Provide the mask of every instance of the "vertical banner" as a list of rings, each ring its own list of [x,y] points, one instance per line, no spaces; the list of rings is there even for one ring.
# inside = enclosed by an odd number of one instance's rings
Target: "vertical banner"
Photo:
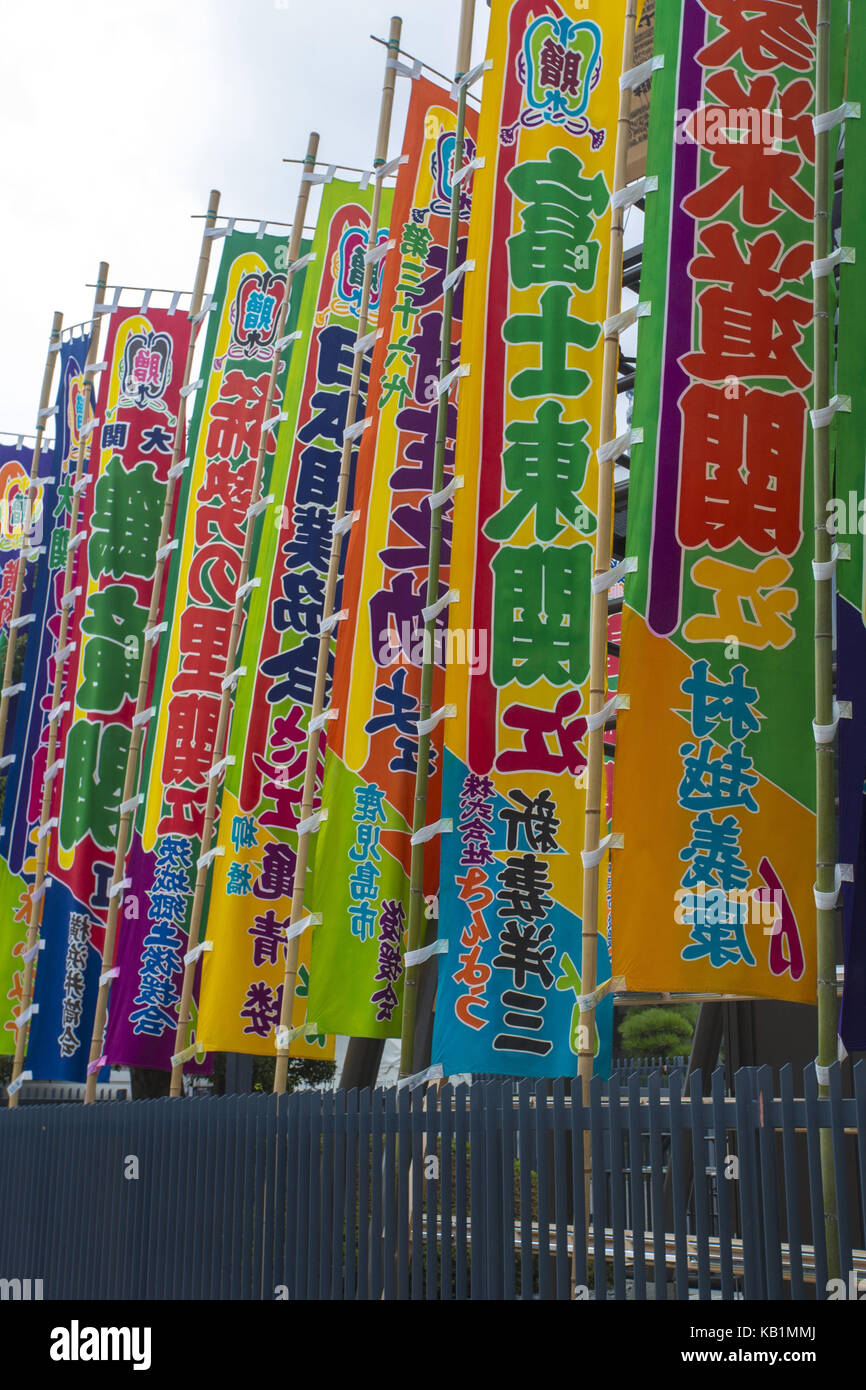
[[[413,82],[392,221],[394,247],[385,259],[379,338],[373,352],[372,375],[377,395],[369,401],[372,426],[363,434],[354,504],[359,515],[351,529],[341,607],[349,614],[339,630],[322,800],[328,814],[316,835],[307,905],[322,918],[313,928],[310,1014],[323,1028],[352,1036],[383,1037],[400,1035],[402,995],[402,943],[408,915],[409,840],[417,763],[420,683],[431,520],[430,504],[437,423],[443,300],[455,145],[456,106],[439,87],[422,79]],[[430,818],[437,819],[441,789],[442,725],[431,754]],[[472,179],[464,178],[457,262],[465,260]],[[438,887],[438,845],[430,845],[424,870],[431,904]],[[442,593],[447,591],[451,528],[450,505],[443,512]],[[452,477],[457,411],[448,405],[446,482]],[[453,361],[458,361],[463,287],[455,293]],[[468,111],[464,160],[474,157],[477,117]],[[434,685],[434,708],[442,704],[444,669],[438,669]]]
[[[324,189],[298,323],[271,490],[276,498],[260,549],[258,572],[262,582],[251,597],[229,752],[235,761],[227,767],[208,915],[207,938],[213,947],[203,958],[199,1039],[209,1049],[272,1055],[280,1015],[308,728],[319,646],[319,636],[353,366],[373,192],[335,180]],[[310,971],[309,934],[303,934],[292,1028],[317,1018],[306,1010]],[[332,1059],[333,1039],[321,1032],[292,1042],[292,1054]],[[383,190],[381,243],[387,241],[391,194]],[[363,365],[357,421],[364,418],[369,356]],[[375,330],[379,299],[375,278],[369,325]]]
[[[481,670],[453,662],[447,669],[444,702],[455,710],[446,721],[442,815],[452,827],[443,837],[439,935],[448,945],[440,960],[432,1058],[446,1070],[543,1076],[573,1075],[577,1066],[581,946],[581,907],[585,793],[574,784],[585,760],[591,589],[610,220],[625,6],[545,0],[515,0],[492,9],[478,148],[486,164],[475,176],[461,357],[470,374],[461,382],[455,468],[464,485],[455,495],[450,618],[451,635],[489,635],[490,661]],[[597,1012],[597,1065],[604,1070],[610,1051],[612,1003],[608,998]],[[598,944],[599,981],[610,975],[604,920]]]
[[[848,1051],[866,1051],[866,765],[866,567],[863,547],[866,530],[866,429],[861,381],[866,351],[866,256],[857,249],[866,245],[866,227],[861,194],[866,178],[866,127],[862,118],[845,123],[841,246],[847,248],[839,272],[838,393],[850,399],[850,410],[836,415],[836,484],[827,525],[842,551],[837,567],[836,641],[837,657],[837,690],[839,701],[851,701],[853,717],[839,722],[840,861],[853,864],[853,882],[843,884],[844,982],[839,1032]],[[851,11],[848,55],[849,97],[860,98],[860,76],[866,63],[866,13],[861,5]]]
[[[627,551],[635,570],[626,580],[620,688],[631,700],[619,719],[613,830],[624,836],[624,848],[613,853],[613,965],[630,990],[732,993],[793,1001],[815,1000],[815,836],[813,522],[812,385],[815,3],[746,7],[719,0],[683,0],[656,9],[656,49],[666,60],[654,79],[647,172],[659,181],[647,200],[641,297],[652,304],[640,327],[634,423],[644,434],[632,447]]]
[[[82,541],[74,589],[66,688],[63,694],[56,757],[62,764],[53,777],[52,831],[47,867],[51,880],[45,896],[41,932],[46,944],[38,965],[34,998],[39,1011],[30,1028],[27,1063],[36,1078],[84,1081],[122,794],[182,383],[191,327],[184,311],[124,309],[112,313],[82,505],[79,513]],[[44,757],[36,756],[37,781],[45,776]]]
[[[32,448],[0,443],[0,658],[4,656],[14,600],[18,562],[23,542],[27,547],[41,544],[42,506],[41,490],[37,491],[31,526],[25,537],[24,530],[33,454]],[[25,616],[30,610],[30,592],[33,572],[32,565],[28,565],[20,613]],[[16,712],[10,709],[9,728]],[[46,452],[41,463],[49,457]]]
[[[15,1052],[14,1018],[20,1010],[24,968],[22,960],[30,915],[30,878],[35,870],[35,828],[40,818],[42,791],[40,747],[48,736],[48,716],[54,677],[54,652],[59,624],[68,539],[67,519],[72,503],[71,475],[75,470],[83,408],[83,373],[90,340],[86,335],[61,343],[59,381],[54,418],[55,445],[52,455],[44,454],[39,471],[45,482],[34,509],[35,543],[45,549],[37,558],[28,609],[35,617],[19,637],[27,636],[21,679],[25,689],[17,699],[8,752],[15,757],[8,770],[0,826],[0,1052]]]
[[[124,896],[104,1055],[113,1063],[168,1069],[174,1041],[192,899],[231,628],[247,526],[257,524],[248,517],[279,313],[286,286],[286,244],[282,238],[232,232],[224,241],[189,442],[187,522],[171,561],[155,688],[159,694],[146,737],[141,784],[145,797],[137,816],[126,871],[130,886]],[[269,434],[262,491],[269,491],[274,433]],[[287,358],[283,357],[274,400],[283,398]]]

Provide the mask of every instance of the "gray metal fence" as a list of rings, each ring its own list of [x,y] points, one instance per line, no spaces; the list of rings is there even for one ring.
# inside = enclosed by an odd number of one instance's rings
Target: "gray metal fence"
[[[792,1069],[783,1069],[776,1088],[769,1067],[740,1071],[733,1098],[725,1097],[723,1072],[714,1073],[707,1098],[694,1076],[685,1095],[683,1074],[594,1081],[588,1107],[571,1081],[479,1084],[438,1091],[301,1092],[278,1099],[265,1095],[81,1105],[36,1105],[0,1115],[0,1164],[6,1197],[0,1232],[0,1279],[42,1279],[45,1298],[425,1299],[712,1298],[823,1298],[827,1281],[818,1130],[831,1134],[838,1198],[843,1271],[866,1271],[862,1227],[866,1180],[866,1062],[854,1068],[854,1098],[843,1098],[839,1067],[832,1069],[829,1100],[818,1100],[814,1072],[805,1074],[803,1098],[795,1099]],[[586,1213],[583,1159],[587,1134],[594,1158]]]

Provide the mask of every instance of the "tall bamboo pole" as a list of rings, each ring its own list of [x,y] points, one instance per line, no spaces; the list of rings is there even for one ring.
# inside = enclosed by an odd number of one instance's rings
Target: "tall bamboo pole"
[[[599,894],[599,866],[583,866],[581,988],[584,998],[594,992],[597,979],[597,933]],[[608,591],[604,589],[591,595],[590,714],[598,714],[606,703],[608,616]],[[599,849],[603,788],[604,726],[588,732],[588,746],[584,852],[591,855]],[[612,548],[614,459],[598,465],[597,525],[593,575],[602,577],[610,571]],[[616,413],[619,354],[619,332],[606,333],[603,358],[600,447],[616,438]],[[606,319],[619,314],[622,290],[624,223],[625,210],[621,208],[612,211]],[[578,1040],[578,1072],[584,1105],[588,1105],[594,1061],[595,1006],[581,1007]],[[613,194],[625,188],[632,94],[630,86],[620,90],[613,186]],[[632,69],[637,17],[637,0],[627,0],[622,63],[623,74]],[[592,1158],[589,1133],[584,1137],[584,1181],[587,1198],[584,1211],[589,1212],[588,1192]]]
[[[94,1103],[103,1043],[111,980],[105,976],[113,965],[119,913],[122,897],[117,886],[123,879],[134,812],[129,805],[137,790],[140,776],[139,759],[145,727],[139,719],[146,709],[152,661],[159,636],[154,632],[154,640],[145,639],[121,803],[130,808],[122,811],[119,821],[113,874],[100,971],[100,981],[94,1018],[85,1092],[84,1103]],[[171,463],[169,470],[146,628],[146,632],[154,630],[158,622],[165,569],[168,562],[167,544],[171,527],[177,476],[175,471],[186,445],[186,395],[180,394]],[[220,192],[212,189],[204,225],[197,271],[189,312],[191,329],[181,389],[189,386],[197,341],[195,320],[201,309],[209,266],[213,238],[207,234],[215,226],[220,200]]]
[[[359,396],[363,353],[355,352],[341,457],[335,517],[323,605],[322,626],[333,614],[343,536],[335,527],[345,514],[354,439],[349,432],[355,423]],[[302,823],[313,814],[320,730],[312,727],[323,709],[330,652],[330,631],[323,631],[320,636],[308,738],[300,818]],[[373,168],[378,171],[387,161],[396,74],[394,66],[399,50],[403,22],[398,16],[391,19]],[[281,1004],[274,1086],[274,1094],[283,1094],[286,1089],[288,1070],[288,1047],[279,1045],[279,1040],[290,1026],[295,996],[300,938],[291,936],[286,945],[286,963]],[[309,851],[309,832],[299,832],[290,922],[290,929],[304,916],[304,899]],[[373,272],[373,264],[365,266],[356,342],[366,336]],[[376,177],[370,216],[369,249],[375,249],[379,226],[382,180]]]
[[[405,969],[401,1040],[400,1077],[411,1076],[415,1071],[415,1030],[421,966],[414,964]],[[425,921],[423,886],[425,843],[418,843],[411,846],[409,909],[406,954],[421,948]],[[425,621],[419,706],[419,724],[431,718],[435,662],[434,640],[437,620],[433,617]],[[430,732],[419,734],[413,817],[413,836],[426,825],[429,772]],[[431,510],[431,524],[426,602],[427,609],[435,604],[439,596],[442,519],[442,506]],[[444,484],[444,465],[446,449],[449,391],[440,391],[438,402],[432,488],[432,494],[440,493]],[[459,81],[470,67],[475,0],[462,0],[455,81]],[[444,293],[440,353],[440,383],[451,373],[453,302],[455,288],[452,284]],[[454,183],[452,187],[446,273],[451,275],[456,265],[463,183]],[[464,148],[467,88],[459,86],[454,162],[454,175],[462,167]]]
[[[22,544],[17,566],[12,610],[10,618],[0,701],[0,757],[4,748],[10,698],[6,691],[11,687],[26,568],[28,561],[25,554],[30,545],[28,538],[37,488],[46,418],[50,412],[49,406],[55,361],[58,355],[63,314],[55,311],[45,364],[38,410],[29,487],[22,534]]]
[[[90,449],[90,436],[97,423],[93,417],[94,367],[97,361],[100,332],[100,307],[104,302],[108,265],[102,262],[97,272],[91,337],[85,364],[82,393],[83,411],[77,451],[70,520],[70,543],[68,547],[60,611],[59,633],[54,656],[55,666],[40,820],[37,842],[36,873],[31,897],[20,1017],[28,1018],[33,999],[36,951],[41,919],[50,830],[49,825],[60,709],[65,667],[73,645],[67,643],[70,618],[73,569],[77,550],[76,537],[86,458]],[[12,1075],[14,1085],[23,1067],[27,1028],[27,1021],[18,1025]],[[16,1090],[9,1095],[9,1108],[17,1107],[20,1091]]]
[[[311,131],[304,163],[306,177],[302,174],[293,222],[288,243],[286,288],[277,323],[274,352],[262,418],[262,426],[251,492],[251,506],[260,501],[268,434],[264,427],[270,419],[281,365],[282,349],[275,346],[284,335],[289,308],[295,263],[298,259],[311,184],[308,176],[314,171],[319,141],[319,134]],[[247,581],[249,576],[255,530],[254,519],[250,514],[247,522],[227,654],[214,747],[214,766],[224,757],[235,689],[229,679],[234,671],[244,620]],[[187,946],[192,949],[199,943],[209,871],[208,855],[215,826],[219,778],[212,775],[209,779],[201,843],[201,852],[197,869]],[[185,961],[174,1053],[175,1058],[185,1048],[192,1019],[191,1009],[196,961]],[[183,1060],[172,1064],[170,1095],[175,1098],[182,1094]]]
[[[829,1068],[837,1057],[836,911],[818,907],[816,929],[818,1037],[818,1065]],[[819,892],[833,895],[837,852],[835,818],[835,741],[816,744],[816,885]],[[815,580],[815,723],[820,726],[832,725],[834,718],[833,641],[833,580],[829,577]],[[814,410],[826,409],[830,398],[831,356],[831,326],[829,314],[829,281],[827,276],[814,276]],[[814,429],[814,559],[821,565],[831,560],[831,539],[825,524],[831,487],[829,425]],[[840,1276],[840,1253],[832,1130],[820,1130],[820,1144],[828,1275],[832,1279]],[[816,134],[814,258],[819,261],[828,255],[830,236],[830,134],[826,132]],[[815,114],[823,114],[829,107],[830,63],[830,0],[818,0]],[[827,1098],[830,1087],[819,1084],[818,1095]]]

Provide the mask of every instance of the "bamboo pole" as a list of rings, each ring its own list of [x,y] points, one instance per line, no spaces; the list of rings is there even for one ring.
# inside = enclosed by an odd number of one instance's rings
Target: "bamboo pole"
[[[400,1078],[415,1074],[415,1031],[421,966],[416,964],[405,969],[401,1038]],[[409,907],[406,954],[421,948],[425,922],[423,886],[425,844],[418,843],[411,846]],[[429,731],[419,735],[412,828],[414,837],[426,824],[429,773],[430,735]],[[425,621],[419,705],[419,723],[431,718],[435,662],[434,644],[436,617]],[[426,599],[425,608],[436,604],[439,594],[442,523],[442,506],[432,510]],[[440,391],[438,402],[432,488],[434,495],[443,489],[449,397],[448,390]],[[456,68],[457,82],[469,70],[476,0],[462,0]],[[452,329],[454,288],[452,284],[444,293],[440,353],[440,384],[452,370]],[[462,184],[454,183],[452,187],[446,273],[451,275],[456,265],[459,231]],[[458,96],[454,165],[455,175],[462,165],[465,135],[467,88],[461,85]]]
[[[112,882],[100,970],[100,981],[94,1018],[84,1100],[87,1104],[95,1102],[99,1063],[102,1051],[111,982],[105,974],[113,966],[119,913],[122,897],[117,885],[123,880],[134,813],[132,809],[122,811],[119,821]],[[180,461],[186,442],[186,395],[180,394],[171,463],[169,470],[147,621],[146,631],[154,630],[159,620],[164,574],[169,555],[164,549],[169,541],[177,479],[173,471]],[[135,711],[127,760],[121,804],[128,805],[137,791],[140,776],[139,759],[146,725],[137,721],[146,709],[151,668],[159,635],[157,631],[152,641],[145,637]],[[203,230],[197,272],[189,312],[192,325],[181,388],[189,386],[198,336],[194,320],[201,310],[209,266],[213,238],[207,233],[215,225],[221,193],[212,189]]]
[[[27,562],[25,552],[30,546],[29,536],[41,458],[45,420],[50,412],[49,406],[55,361],[58,355],[63,318],[62,312],[55,312],[45,364],[38,410],[28,495],[23,524],[21,550],[17,564],[13,603],[10,618],[0,701],[0,757],[5,745],[10,696],[6,693],[11,685],[17,643],[18,621],[20,616]]]
[[[92,332],[85,365],[82,394],[83,408],[76,459],[70,519],[70,543],[68,547],[60,611],[59,633],[55,650],[55,665],[39,829],[37,841],[36,873],[32,892],[25,957],[25,967],[20,1016],[27,1016],[33,1001],[36,949],[41,921],[50,830],[49,826],[55,757],[65,668],[72,644],[67,645],[71,608],[72,577],[77,547],[71,543],[76,536],[82,491],[80,484],[85,472],[85,460],[90,448],[90,437],[95,425],[92,408],[94,367],[97,361],[100,332],[99,306],[103,305],[109,265],[103,262],[99,266],[96,282]],[[13,1085],[23,1068],[27,1022],[17,1027],[16,1044],[11,1081]],[[17,1089],[9,1095],[9,1108],[17,1108],[19,1093]]]
[[[322,627],[333,614],[343,534],[335,529],[346,509],[353,439],[349,432],[355,422],[359,397],[363,353],[355,352],[341,457],[334,527],[323,604]],[[306,821],[313,813],[320,732],[312,726],[323,710],[330,650],[330,631],[321,631],[312,704],[308,725],[309,729],[300,820]],[[280,1046],[280,1040],[290,1026],[296,989],[299,948],[299,937],[287,940],[275,1071],[274,1094],[283,1094],[286,1089],[288,1070],[288,1045]],[[391,19],[373,168],[380,169],[387,161],[396,74],[393,64],[399,49],[403,22],[398,16]],[[290,929],[304,916],[304,899],[309,851],[309,832],[299,833],[290,921]],[[367,263],[363,281],[356,342],[367,334],[373,267]],[[371,250],[376,246],[381,204],[382,180],[375,178],[368,245]]]
[[[281,365],[282,351],[276,344],[284,335],[289,308],[295,263],[298,259],[311,184],[308,176],[314,171],[319,141],[319,134],[311,131],[288,245],[286,286],[275,333],[275,346],[262,418],[262,427],[250,496],[252,506],[260,500],[268,435],[264,425],[270,420]],[[243,624],[246,595],[245,588],[249,577],[255,529],[254,518],[250,515],[247,523],[229,639],[214,748],[214,767],[222,759],[227,740],[235,689],[228,678],[234,672]],[[219,777],[212,775],[209,779],[200,852],[191,911],[188,944],[190,950],[199,943],[209,871],[208,856],[216,820]],[[191,1005],[196,966],[196,961],[185,961],[174,1053],[175,1058],[185,1048],[192,1019]],[[176,1098],[182,1094],[183,1061],[172,1063],[170,1095]]]
[[[584,996],[591,995],[597,986],[597,932],[599,897],[599,866],[583,867],[581,987]],[[603,785],[604,728],[600,727],[587,734],[588,745],[584,851],[587,855],[599,851]],[[591,597],[590,714],[598,714],[606,702],[608,594],[605,588]],[[593,575],[602,577],[609,572],[612,552],[613,491],[614,463],[612,459],[598,465],[597,525]],[[599,447],[616,438],[616,413],[619,354],[619,335],[615,331],[605,336],[602,375],[602,397]],[[606,319],[619,314],[622,291],[624,224],[624,208],[612,211]],[[594,1061],[595,1007],[581,1008],[578,1038],[578,1073],[584,1105],[588,1106]],[[620,90],[613,186],[612,194],[625,188],[632,94],[629,86]],[[627,0],[622,62],[623,73],[632,69],[637,18],[637,0]],[[589,1183],[592,1163],[590,1135],[584,1135],[584,1178],[587,1220],[589,1211]]]
[[[817,1003],[818,1015],[818,1065],[829,1068],[837,1058],[836,910],[816,908]],[[836,742],[816,743],[816,885],[819,892],[834,894],[836,857],[835,764]],[[833,640],[833,580],[829,577],[815,580],[815,724],[832,726],[834,715]],[[830,398],[832,328],[829,315],[829,277],[814,276],[814,410],[826,409]],[[826,565],[831,559],[831,539],[825,524],[831,487],[830,466],[830,425],[814,429],[814,559]],[[820,1130],[820,1147],[828,1278],[840,1277],[840,1256],[837,1203],[831,1129]],[[825,132],[816,135],[814,257],[818,261],[828,255],[830,236],[830,134]],[[827,112],[829,105],[830,63],[830,0],[818,0],[815,114]],[[819,1097],[829,1096],[829,1086],[819,1084]]]

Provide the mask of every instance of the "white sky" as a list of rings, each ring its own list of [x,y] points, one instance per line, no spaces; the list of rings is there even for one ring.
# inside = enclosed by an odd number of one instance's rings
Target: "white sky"
[[[224,215],[291,220],[300,171],[281,160],[304,155],[310,128],[320,131],[320,159],[368,168],[373,157],[385,53],[368,35],[386,37],[392,13],[403,16],[402,48],[450,76],[454,70],[460,0],[241,0],[0,0],[3,38],[0,71],[0,430],[32,434],[53,312],[63,311],[65,326],[89,319],[97,263],[108,260],[111,283],[191,290],[202,226],[189,215],[205,211],[210,188],[220,188]],[[399,153],[410,82],[399,77],[390,155]],[[482,58],[488,23],[486,0],[477,0],[473,63]]]

